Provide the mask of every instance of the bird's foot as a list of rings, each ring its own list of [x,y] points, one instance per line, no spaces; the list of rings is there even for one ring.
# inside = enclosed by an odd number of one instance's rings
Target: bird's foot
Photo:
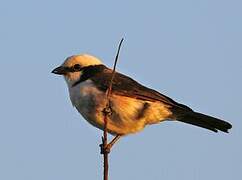
[[[113,138],[111,142],[105,145],[104,146],[105,142],[104,144],[104,138],[102,138],[102,144],[99,145],[101,149],[101,154],[106,154],[110,153],[111,149],[116,142],[121,138],[121,135],[116,135],[115,138]]]
[[[103,112],[104,116],[111,116],[112,115],[112,111],[111,106],[108,106],[104,108],[102,112]]]
[[[104,145],[103,143],[99,145],[99,146],[101,150],[101,154],[109,154],[111,150],[112,145],[110,144],[108,144]]]

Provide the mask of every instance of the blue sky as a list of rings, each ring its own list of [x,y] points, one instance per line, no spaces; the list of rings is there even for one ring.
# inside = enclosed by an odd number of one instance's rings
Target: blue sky
[[[0,42],[1,56],[0,65],[1,69],[0,74],[1,85],[0,102],[1,109],[0,118],[0,179],[9,180],[31,180],[102,179],[102,158],[99,153],[99,145],[102,132],[89,125],[77,112],[70,103],[66,85],[63,79],[50,73],[52,69],[63,62],[66,57],[74,54],[89,53],[102,59],[108,66],[112,66],[119,40],[125,38],[118,65],[118,70],[131,76],[146,86],[151,87],[171,97],[175,100],[191,107],[195,110],[227,120],[233,124],[233,128],[230,134],[214,133],[202,129],[176,122],[167,122],[147,127],[143,132],[123,138],[113,149],[110,159],[110,179],[180,179],[189,180],[218,179],[241,179],[242,161],[242,113],[241,109],[242,45],[242,2],[238,0],[212,0],[194,1],[190,0],[150,1],[132,1],[126,0],[118,1],[80,1],[75,0],[65,1],[32,1],[28,0],[18,1],[11,0],[7,1],[1,0],[0,5]]]

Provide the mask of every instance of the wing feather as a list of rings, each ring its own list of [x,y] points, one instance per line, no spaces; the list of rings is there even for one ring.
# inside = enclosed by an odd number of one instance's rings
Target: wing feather
[[[142,85],[136,81],[131,78],[120,73],[116,72],[115,75],[112,86],[112,93],[115,94],[123,96],[130,97],[147,101],[155,102],[153,101],[159,101],[172,107],[177,107],[188,110],[192,110],[190,108],[184,105],[180,104],[176,102],[170,98],[152,89],[146,87]],[[112,70],[107,68],[105,68],[102,72],[102,74],[96,74],[95,76],[91,77],[92,80],[97,86],[100,90],[105,91],[108,89],[109,85],[112,75]]]

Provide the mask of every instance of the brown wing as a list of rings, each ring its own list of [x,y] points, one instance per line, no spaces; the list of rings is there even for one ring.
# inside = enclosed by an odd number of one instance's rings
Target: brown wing
[[[159,101],[165,104],[173,106],[182,108],[183,109],[191,110],[191,109],[184,105],[180,104],[176,102],[170,98],[152,89],[146,87],[142,85],[136,81],[131,78],[120,73],[115,73],[115,75],[112,86],[112,93],[118,95],[130,97],[147,101]],[[105,91],[108,89],[112,74],[112,70],[105,68],[100,75],[100,73],[99,73],[92,77],[91,78],[92,80],[100,90]]]

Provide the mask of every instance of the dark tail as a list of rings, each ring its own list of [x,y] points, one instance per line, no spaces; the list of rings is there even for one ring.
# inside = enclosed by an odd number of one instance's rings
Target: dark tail
[[[182,122],[190,124],[204,128],[208,129],[215,132],[218,132],[218,130],[228,133],[228,130],[232,128],[232,126],[231,124],[227,122],[210,116],[199,113],[192,111],[185,113],[182,115],[177,117],[177,120]]]

